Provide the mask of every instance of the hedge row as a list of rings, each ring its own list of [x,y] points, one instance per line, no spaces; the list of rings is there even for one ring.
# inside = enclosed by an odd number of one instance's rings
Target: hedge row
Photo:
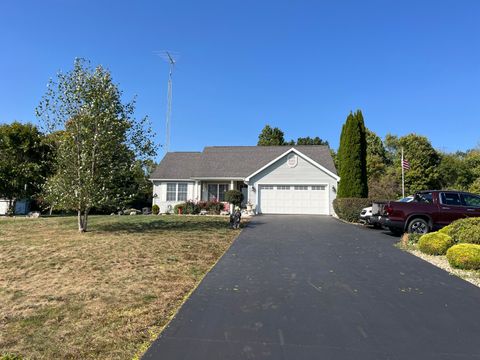
[[[373,202],[381,202],[385,200],[370,199],[368,198],[336,198],[333,202],[334,211],[340,219],[350,222],[358,222],[360,214],[363,208],[371,206]]]
[[[181,203],[174,206],[174,214],[199,214],[203,210],[204,210],[211,214],[220,214],[221,211],[226,209],[226,204],[221,202],[215,201],[202,201],[198,202],[189,201]]]

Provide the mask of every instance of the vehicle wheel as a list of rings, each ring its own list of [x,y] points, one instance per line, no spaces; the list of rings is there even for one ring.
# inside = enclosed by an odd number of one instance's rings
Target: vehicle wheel
[[[408,233],[426,234],[429,230],[429,227],[427,221],[421,218],[415,218],[409,222],[408,229]]]

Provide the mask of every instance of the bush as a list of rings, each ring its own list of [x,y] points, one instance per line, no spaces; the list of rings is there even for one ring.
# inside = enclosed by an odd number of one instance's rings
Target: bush
[[[157,206],[156,204],[152,206],[152,212],[154,215],[158,215],[160,210],[158,204]]]
[[[333,205],[335,212],[340,219],[350,222],[358,222],[359,220],[360,213],[363,208],[371,206],[374,200],[366,198],[337,198],[333,201]]]
[[[449,262],[452,267],[468,270],[480,270],[480,245],[474,244],[458,244],[453,246],[447,251],[446,255]]]
[[[416,244],[418,243],[420,239],[423,234],[415,233],[407,233],[406,235],[408,238],[408,242],[411,244]]]
[[[462,219],[455,221],[448,226],[442,230],[447,233],[452,237],[455,242],[460,243],[467,243],[480,244],[480,217],[468,218]]]
[[[22,356],[10,353],[3,353],[5,354],[0,354],[0,360],[22,360],[23,358]]]
[[[207,209],[210,213],[217,214],[217,215],[221,213],[220,212],[224,210],[225,206],[224,203],[216,201],[209,201],[207,204]]]
[[[439,230],[438,232],[446,234],[452,237],[453,239],[452,233],[451,235],[452,228],[452,224],[449,225],[444,227]]]
[[[427,254],[432,255],[444,255],[447,251],[454,243],[452,238],[448,235],[443,233],[437,232],[433,232],[431,233],[425,234],[421,236],[418,242],[418,246],[420,251]]]
[[[174,206],[174,213],[177,214],[197,214],[200,212],[200,208],[197,203],[196,203],[192,201],[186,201],[188,202],[180,203]]]
[[[206,201],[199,201],[197,204],[197,205],[199,208],[199,210],[207,210],[208,212],[208,202]]]
[[[225,193],[225,201],[236,206],[240,207],[243,200],[243,195],[240,191],[236,190],[230,190]]]

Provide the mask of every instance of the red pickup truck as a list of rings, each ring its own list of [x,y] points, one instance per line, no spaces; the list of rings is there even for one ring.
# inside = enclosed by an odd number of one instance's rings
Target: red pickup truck
[[[399,202],[393,201],[389,202],[384,206],[382,223],[394,233],[401,233],[405,232],[414,233],[426,233],[432,230],[437,230],[445,226],[458,219],[469,217],[480,217],[480,196],[471,193],[455,191],[443,191],[435,190],[433,191],[422,191],[415,193],[413,202]]]

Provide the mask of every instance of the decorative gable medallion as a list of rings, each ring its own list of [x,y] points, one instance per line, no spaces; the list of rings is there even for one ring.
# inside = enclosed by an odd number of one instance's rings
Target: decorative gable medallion
[[[290,153],[287,157],[287,165],[289,168],[293,168],[297,166],[298,162],[298,156],[296,154],[292,153]]]

